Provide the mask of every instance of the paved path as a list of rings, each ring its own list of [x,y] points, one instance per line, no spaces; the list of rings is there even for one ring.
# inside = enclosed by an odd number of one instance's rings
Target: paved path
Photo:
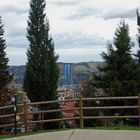
[[[52,132],[37,134],[29,136],[25,136],[16,138],[6,139],[7,140],[140,140],[140,131],[120,130],[67,130],[69,131],[64,131]]]

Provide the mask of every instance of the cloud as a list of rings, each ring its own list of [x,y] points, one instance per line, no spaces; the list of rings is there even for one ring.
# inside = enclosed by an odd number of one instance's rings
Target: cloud
[[[27,60],[26,51],[27,51],[26,48],[22,48],[12,47],[7,47],[6,50],[7,56],[8,54],[9,61],[9,65],[21,65],[25,64]]]
[[[59,55],[59,62],[80,62],[95,61],[103,61],[101,55],[100,55],[102,51],[106,51],[105,48],[106,47],[100,46],[94,46],[94,48],[77,48],[61,49],[56,49],[56,51]]]
[[[105,20],[113,19],[122,18],[127,18],[131,19],[136,17],[136,8],[130,9],[121,9],[117,8],[111,9],[113,8],[109,9],[102,9],[102,10],[95,7],[89,7],[83,6],[79,6],[79,8],[76,8],[78,9],[74,11],[76,12],[71,15],[67,17],[64,18],[67,20],[80,20],[84,18],[89,18],[93,17],[102,18]]]
[[[104,14],[103,17],[105,20],[111,19],[122,18],[124,19],[127,18],[131,19],[136,17],[136,9],[125,10],[121,9],[122,10],[116,9],[115,10],[111,10]]]
[[[2,21],[4,25],[4,29],[5,31],[4,35],[5,37],[8,50],[9,52],[9,48],[17,47],[18,48],[27,48],[28,44],[26,37],[26,33],[27,21],[28,16],[29,5],[28,1],[22,0],[20,2],[20,3],[16,0],[12,0],[12,2],[9,0],[5,1],[3,0],[3,1],[0,6],[0,12],[2,17]]]
[[[54,1],[50,1],[49,4],[53,4],[59,6],[70,6],[77,5],[83,0],[52,0]]]
[[[26,30],[24,28],[20,27],[15,27],[11,28],[8,30],[7,37],[10,38],[18,37],[22,36],[22,37],[26,35]]]
[[[79,7],[75,13],[64,19],[73,20],[81,20],[79,19],[87,18],[91,16],[95,16],[94,17],[98,15],[99,14],[99,10],[95,8],[86,7],[80,6],[82,7]]]
[[[26,24],[27,17],[26,19],[26,14],[18,15],[15,13],[9,13],[7,14],[2,16],[2,18],[4,26],[5,34],[4,34],[6,41],[7,47],[9,48],[13,47],[22,48],[27,48],[28,44],[26,37],[26,28],[27,22]]]
[[[55,42],[55,46],[58,48],[76,48],[80,47],[83,48],[90,47],[94,47],[96,45],[103,45],[105,44],[105,40],[101,37],[99,37],[99,36],[95,34],[96,35],[89,35],[78,32],[71,32],[73,33],[68,32],[64,32],[53,36]]]
[[[27,48],[29,46],[28,43],[27,39],[23,36],[18,36],[20,37],[8,38],[7,41],[7,48],[15,47],[18,48]]]
[[[15,5],[8,5],[4,6],[0,6],[0,12],[1,14],[5,14],[6,12],[6,14],[11,13],[15,13],[21,15],[19,14],[24,14],[28,12],[28,9],[24,7],[22,7],[22,8]]]

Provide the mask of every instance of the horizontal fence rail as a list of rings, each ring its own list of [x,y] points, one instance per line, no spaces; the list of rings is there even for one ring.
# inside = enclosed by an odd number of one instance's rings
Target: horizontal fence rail
[[[47,101],[39,102],[27,103],[30,105],[39,105],[48,104],[59,103],[64,102],[75,101],[79,101],[79,99],[67,99],[65,100],[59,100]]]
[[[139,118],[139,116],[137,115],[133,116],[135,115],[131,116],[85,116],[84,119],[121,119],[128,118],[126,119],[131,118]]]
[[[79,110],[78,106],[77,108],[65,109],[59,109],[47,110],[35,112],[28,112],[28,114],[39,114],[52,113],[57,112],[66,111]]]
[[[28,103],[19,104],[17,105],[18,109],[17,116],[15,117],[19,116],[21,120],[19,123],[17,119],[17,124],[19,125],[23,125],[25,129],[25,133],[29,131],[29,127],[32,125],[54,122],[60,122],[69,121],[74,120],[72,121],[78,120],[80,128],[83,128],[84,126],[84,120],[99,119],[138,119],[139,121],[139,126],[140,124],[140,95],[138,96],[118,97],[102,97],[86,98],[82,98],[82,96],[76,99],[59,100],[49,101],[38,102]],[[15,115],[16,114],[12,113],[14,109],[14,105],[10,105],[8,106],[4,106],[0,107],[0,114],[0,129],[14,128],[14,123],[12,123],[15,116]],[[135,115],[117,115],[111,116],[113,115],[107,116],[102,115],[96,116],[85,116],[84,113],[85,110],[101,110],[105,111],[114,110],[124,110],[122,109],[128,110],[133,109],[137,110],[137,114]],[[102,101],[106,101],[108,100],[112,100],[116,101],[121,100],[137,100],[136,104],[134,105],[126,105],[122,106],[118,105],[112,106],[93,106],[87,107],[89,106],[84,106],[84,102]],[[70,112],[68,111],[75,112],[78,114],[76,116],[68,117],[63,117],[61,114],[60,118],[55,118],[46,120],[43,118],[45,114],[52,113],[60,112],[62,114],[68,112]],[[44,110],[43,107],[41,110],[41,107],[45,105],[48,107],[51,104],[59,104],[59,108],[53,109]],[[76,102],[76,103],[75,107],[67,108],[61,108],[61,104],[62,105],[66,103],[73,103],[71,102]],[[36,120],[33,120],[33,116],[36,115],[40,116],[40,119]],[[11,110],[9,114],[7,113],[3,114],[2,112],[7,110]],[[38,110],[31,110],[32,107],[34,107]],[[7,120],[7,123],[5,123],[6,122]]]
[[[129,96],[125,97],[126,96],[122,97],[101,97],[87,98],[82,98],[83,101],[89,100],[87,101],[92,100],[119,100],[130,99],[130,100],[134,99],[138,99],[138,96]]]
[[[99,110],[103,110],[116,109],[138,109],[140,107],[138,106],[106,106],[104,107],[83,107],[84,110],[95,110],[93,109]]]
[[[30,124],[35,123],[42,123],[51,122],[64,121],[72,120],[79,119],[79,117],[74,117],[70,118],[64,118],[54,119],[46,120],[32,121],[29,122]]]

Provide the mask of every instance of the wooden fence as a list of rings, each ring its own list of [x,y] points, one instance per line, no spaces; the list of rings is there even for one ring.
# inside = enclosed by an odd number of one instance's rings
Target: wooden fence
[[[18,113],[17,113],[20,118],[22,118],[20,122],[16,122],[19,124],[17,125],[21,125],[25,127],[25,132],[28,132],[29,130],[29,126],[35,124],[42,124],[48,122],[66,121],[73,120],[79,120],[80,126],[78,127],[83,128],[84,126],[84,120],[91,119],[134,119],[132,118],[137,119],[139,120],[139,124],[140,126],[140,95],[138,96],[119,97],[102,97],[86,98],[82,98],[82,96],[76,99],[60,100],[62,101],[57,100],[53,101],[46,101],[40,102],[28,103],[18,104]],[[109,110],[111,109],[133,109],[137,110],[137,115],[128,115],[122,116],[118,115],[110,116],[84,116],[83,113],[84,110]],[[78,110],[79,114],[79,116],[68,118],[60,118],[45,120],[44,119],[38,120],[32,120],[32,116],[35,114],[41,115],[42,114],[50,113],[54,112],[71,111],[76,111],[74,110]],[[121,100],[128,100],[133,101],[131,100],[136,100],[136,104],[127,106],[128,105],[122,106],[99,106],[85,107],[83,106],[83,102],[88,101],[105,101],[107,100],[116,100],[114,101]],[[35,105],[36,106],[42,105],[46,105],[65,102],[72,102],[75,101],[79,104],[78,107],[70,108],[72,109],[61,109],[59,108],[51,110],[43,110],[31,111],[30,108],[31,107]],[[13,128],[14,124],[13,121],[14,117],[14,113],[7,113],[9,114],[4,114],[0,115],[0,120],[8,120],[4,124],[0,123],[0,129],[2,129]],[[0,107],[0,112],[4,112],[6,110],[13,110],[14,106],[15,105],[9,105],[11,106],[6,106]],[[10,119],[11,121],[11,122],[9,121]]]

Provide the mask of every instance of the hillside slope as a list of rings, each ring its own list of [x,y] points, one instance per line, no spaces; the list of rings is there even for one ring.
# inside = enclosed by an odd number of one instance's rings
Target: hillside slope
[[[104,63],[100,62],[82,62],[80,63],[58,63],[60,71],[60,77],[59,84],[61,85],[63,85],[67,84],[64,82],[67,80],[65,76],[66,75],[65,66],[67,64],[71,67],[71,76],[73,77],[71,77],[73,81],[73,84],[78,84],[87,79],[90,78],[90,77],[92,73],[97,71],[98,66],[100,66]],[[14,73],[14,78],[13,83],[17,84],[21,84],[23,83],[23,79],[25,70],[25,66],[10,66],[9,70],[13,75]]]

